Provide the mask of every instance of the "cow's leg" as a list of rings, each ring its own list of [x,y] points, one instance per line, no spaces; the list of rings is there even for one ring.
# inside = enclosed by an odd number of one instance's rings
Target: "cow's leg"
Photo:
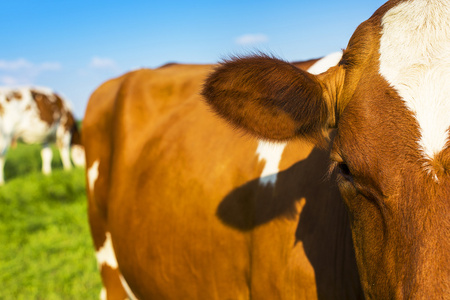
[[[66,170],[70,170],[72,167],[71,161],[70,158],[70,151],[69,146],[64,146],[64,147],[59,149],[61,158],[63,164],[63,168]]]
[[[60,126],[57,131],[57,146],[59,150],[61,159],[63,164],[63,168],[66,170],[70,170],[72,167],[72,165],[70,157],[70,147],[71,135],[69,131],[67,130],[62,126]]]
[[[5,158],[7,149],[6,145],[3,145],[0,150],[0,185],[3,185],[5,183],[4,178],[4,170]]]
[[[5,183],[4,178],[4,169],[5,157],[6,156],[2,155],[0,157],[0,185],[3,185]]]
[[[97,263],[101,276],[103,287],[100,294],[100,299],[105,299],[109,300],[114,299],[119,299],[121,300],[129,298],[121,282],[121,275],[119,271],[110,235],[106,228],[104,223],[95,208],[90,205],[89,208],[89,221],[94,244],[96,252]]]
[[[6,136],[1,136],[0,134],[0,185],[2,185],[5,183],[4,176],[4,168],[6,155],[7,151],[10,146],[11,142],[12,139]]]
[[[99,201],[105,194],[102,188],[103,178],[100,178],[99,169],[100,165],[99,161],[96,161],[88,167],[87,172],[88,210],[89,222],[95,248],[97,261],[101,275],[103,286],[102,290],[100,294],[100,299],[119,299],[121,300],[129,298],[134,299],[128,295],[122,283],[122,277],[119,270],[110,234],[107,228],[105,212]]]
[[[52,150],[51,149],[48,144],[44,144],[41,150],[42,168],[42,173],[47,175],[51,173],[51,164],[53,156]]]
[[[85,167],[85,153],[84,149],[82,145],[72,145],[70,150],[71,154],[72,161],[76,167]]]

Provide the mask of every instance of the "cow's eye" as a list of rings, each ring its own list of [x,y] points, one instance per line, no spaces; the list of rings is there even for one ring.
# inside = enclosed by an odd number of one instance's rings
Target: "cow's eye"
[[[340,173],[344,178],[349,179],[351,178],[352,174],[347,164],[346,163],[340,162],[337,166]]]
[[[339,175],[339,177],[347,181],[353,181],[352,179],[353,175],[350,168],[345,161],[345,160],[341,154],[340,155],[338,151],[333,151],[331,154],[330,158],[332,162],[330,171],[336,171]]]

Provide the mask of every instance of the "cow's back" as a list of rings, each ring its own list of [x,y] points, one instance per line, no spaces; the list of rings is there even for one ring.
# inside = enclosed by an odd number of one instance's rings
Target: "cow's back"
[[[270,146],[234,130],[207,107],[199,95],[200,86],[212,67],[173,65],[159,69],[137,71],[106,83],[92,95],[83,125],[86,142],[88,182],[90,189],[90,209],[103,216],[98,227],[91,217],[91,227],[100,228],[98,235],[110,234],[121,273],[138,298],[153,299],[302,299],[357,298],[360,294],[357,275],[344,207],[340,201],[336,188],[326,180],[328,151],[317,150],[309,143],[296,141],[286,145]],[[265,171],[270,159],[264,152],[270,152],[276,148],[282,149],[278,163],[279,173],[275,176]],[[96,246],[101,248],[106,238],[100,238]]]

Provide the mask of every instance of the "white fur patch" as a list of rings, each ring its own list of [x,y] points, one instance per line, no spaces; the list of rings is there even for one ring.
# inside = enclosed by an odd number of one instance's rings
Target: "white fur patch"
[[[421,137],[417,142],[419,149],[425,158],[431,160],[444,149],[449,137],[448,131],[450,124],[450,0],[414,0],[402,2],[387,12],[382,20],[382,34],[380,42],[380,73],[396,90],[407,106],[413,113],[420,127]]]
[[[59,141],[58,146],[60,153],[61,159],[65,170],[70,170],[72,167],[72,165],[70,157],[70,146],[71,136],[72,136],[70,132],[65,130],[64,126],[59,126],[56,134]]]
[[[269,143],[264,141],[260,141],[258,145],[257,152],[259,159],[265,161],[265,165],[261,175],[260,176],[259,180],[261,184],[266,185],[270,184],[275,185],[277,180],[277,175],[279,171],[279,165],[284,150],[286,146],[286,143],[279,144],[275,143]]]
[[[105,288],[104,287],[101,289],[100,296],[100,300],[107,300],[107,292]]]
[[[118,265],[117,261],[113,247],[110,232],[105,232],[106,239],[102,247],[97,251],[96,256],[99,269],[101,269],[103,265],[107,265],[113,269],[118,269]],[[134,294],[126,281],[119,271],[119,278],[124,289],[128,296],[128,299],[137,300],[137,298]],[[107,299],[107,290],[103,287],[100,295],[100,299]]]
[[[326,56],[322,58],[314,64],[307,70],[309,73],[317,75],[322,73],[326,71],[330,68],[337,65],[341,59],[343,54],[341,50],[340,52],[336,52],[329,54]]]
[[[74,164],[78,167],[84,167],[85,165],[85,154],[84,147],[80,145],[72,145],[71,150],[71,157]]]
[[[96,252],[96,256],[99,267],[100,268],[102,267],[101,266],[105,264],[114,269],[118,269],[118,265],[113,247],[111,239],[111,236],[109,232],[106,232],[106,239],[102,247]]]
[[[87,176],[89,188],[90,191],[92,192],[94,188],[94,185],[97,179],[98,179],[99,171],[99,160],[96,160],[88,170],[87,172]]]
[[[51,164],[53,156],[53,154],[52,149],[48,146],[44,146],[41,150],[42,168],[42,173],[47,175],[51,173]]]

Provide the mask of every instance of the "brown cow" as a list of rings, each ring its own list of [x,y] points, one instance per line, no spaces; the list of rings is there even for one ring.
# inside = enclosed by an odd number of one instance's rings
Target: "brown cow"
[[[450,0],[422,0],[388,1],[368,20],[360,25],[351,39],[340,63],[323,74],[315,76],[299,70],[280,60],[262,56],[239,58],[226,62],[209,78],[203,93],[216,112],[235,126],[263,139],[281,141],[294,141],[297,137],[323,142],[330,128],[338,128],[332,143],[332,166],[338,170],[338,186],[348,209],[358,268],[366,299],[450,299],[450,143],[449,139],[450,113]]]
[[[89,102],[83,124],[83,134],[87,157],[87,178],[90,223],[104,286],[101,298],[122,299],[127,296],[145,299],[359,299],[363,297],[356,266],[347,214],[336,186],[326,179],[329,152],[315,148],[313,143],[297,140],[288,143],[270,144],[237,132],[211,111],[199,94],[201,85],[214,66],[172,65],[160,69],[136,71],[105,83],[94,92]],[[312,65],[310,69],[326,61],[323,71],[340,60],[340,52]]]

